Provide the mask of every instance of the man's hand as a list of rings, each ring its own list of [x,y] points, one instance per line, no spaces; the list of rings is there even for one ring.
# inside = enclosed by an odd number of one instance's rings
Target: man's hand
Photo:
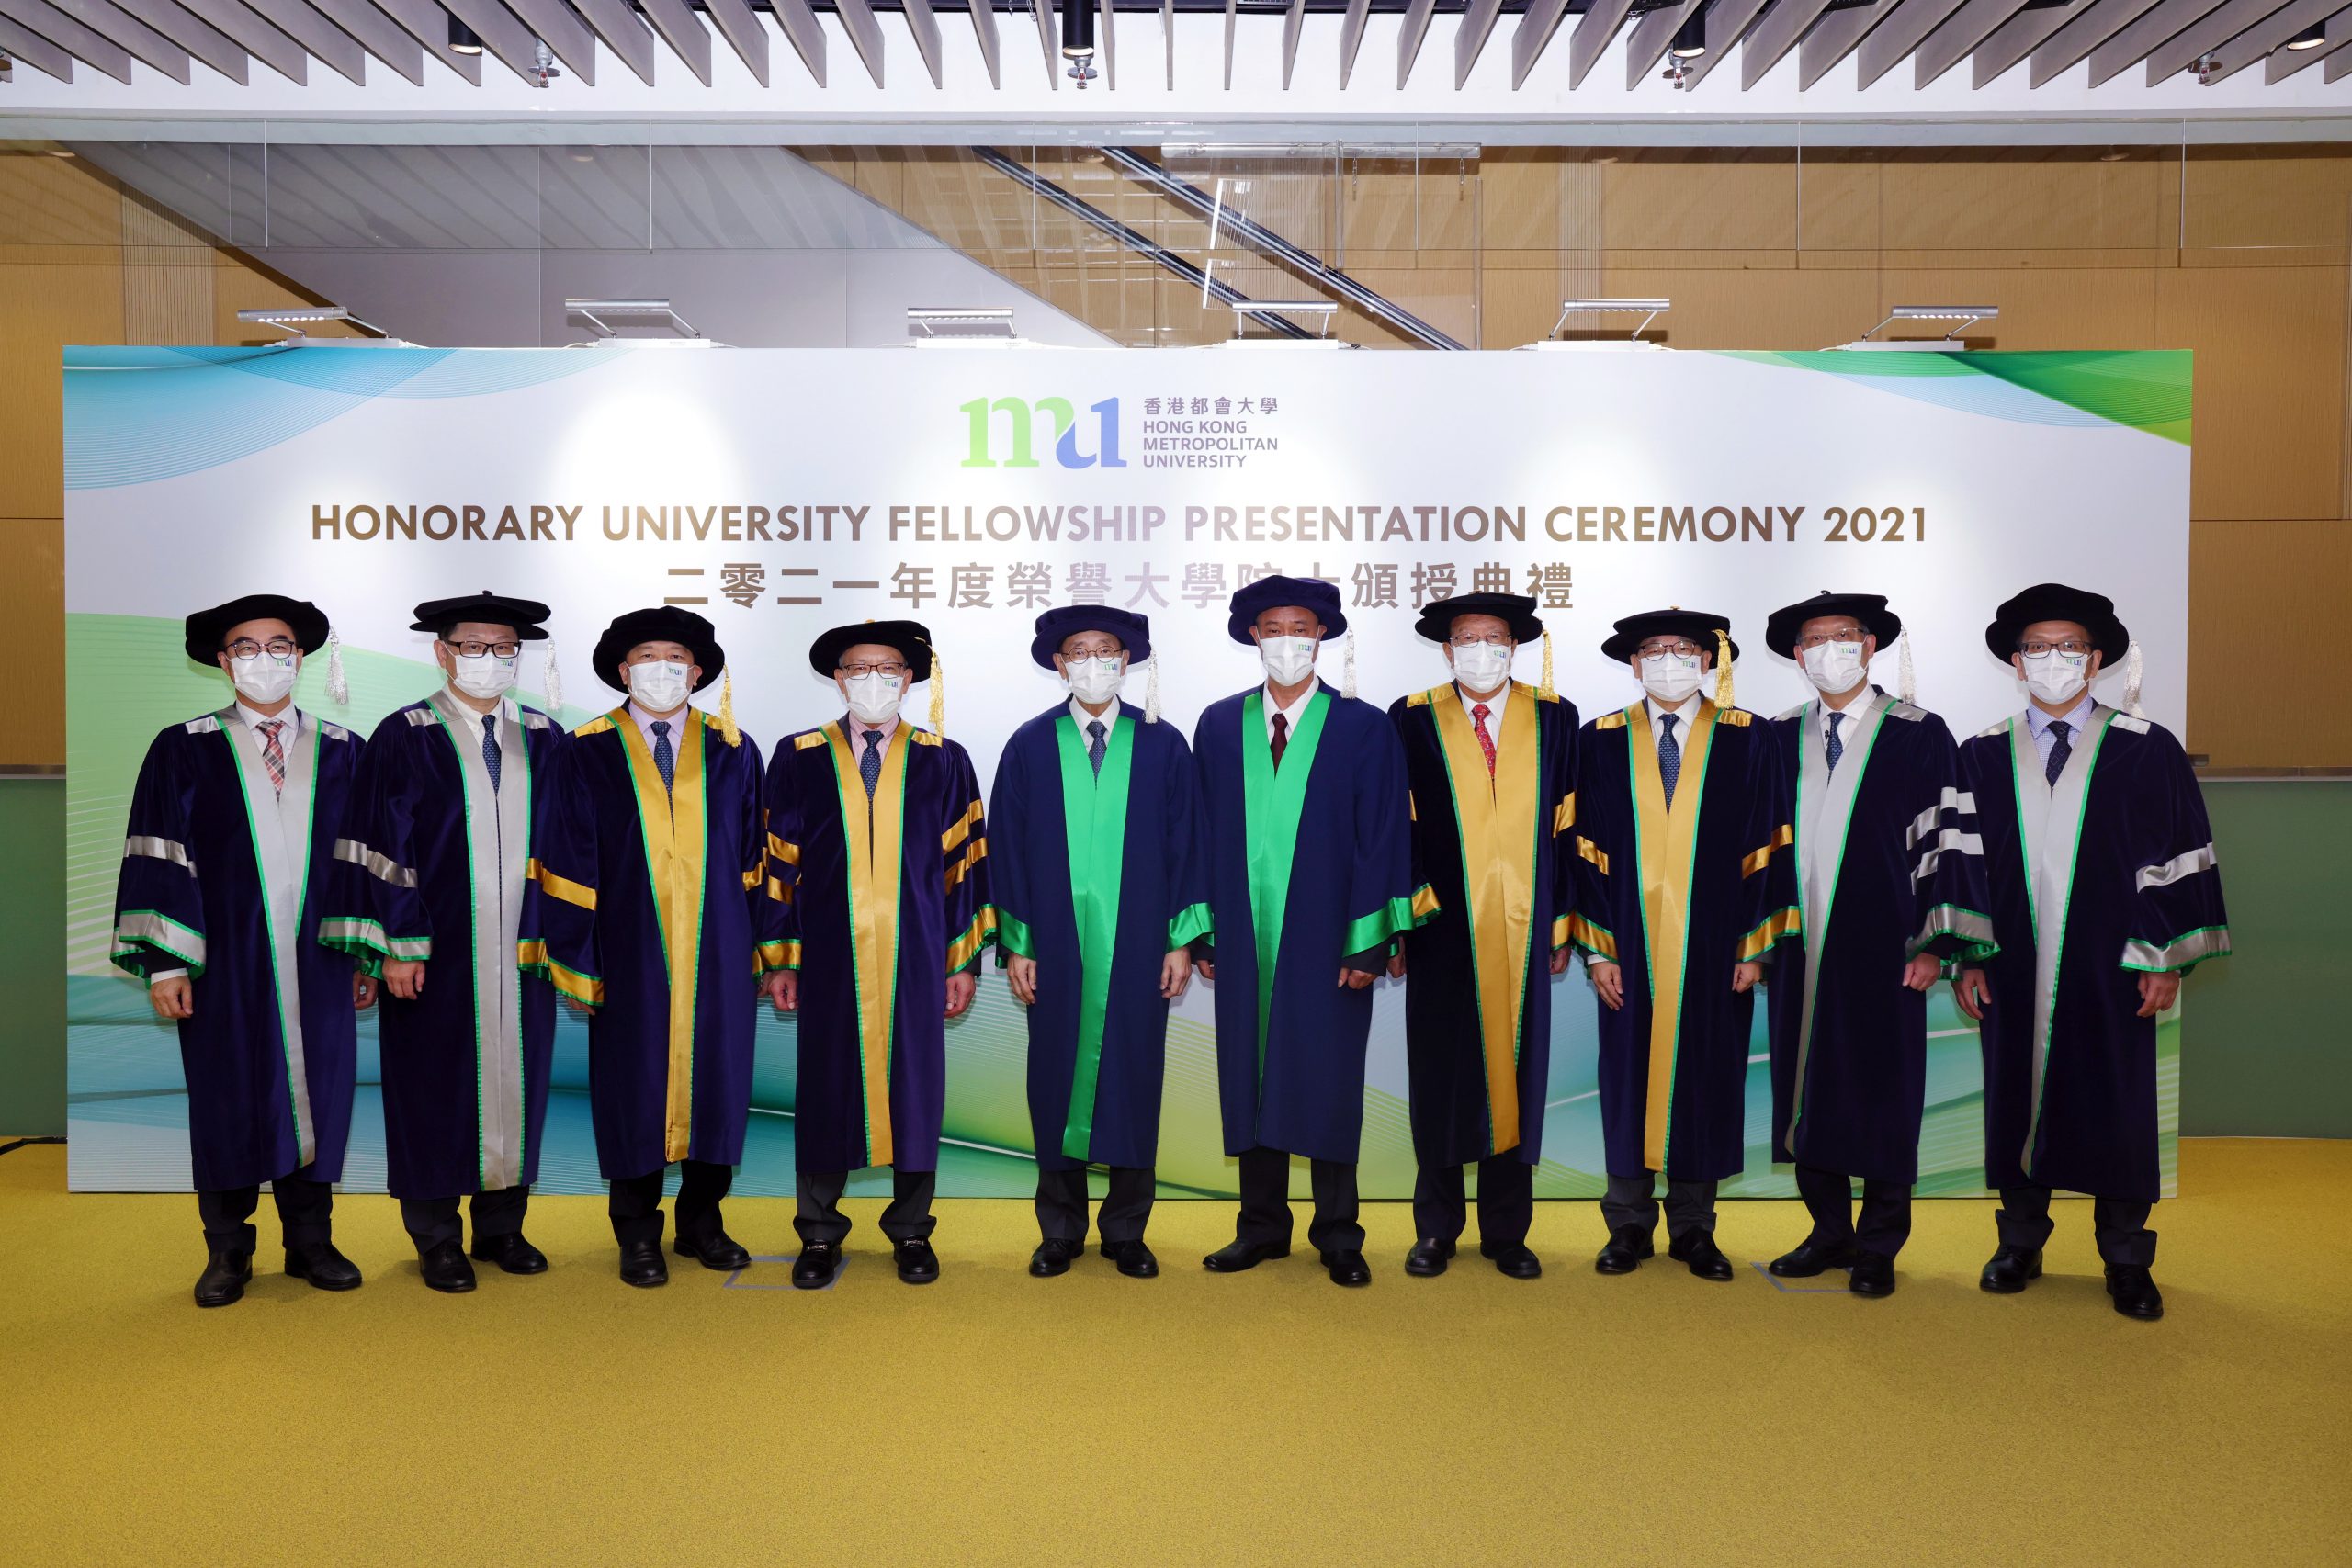
[[[1764,971],[1762,964],[1755,962],[1736,963],[1732,984],[1732,987],[1736,993],[1747,993],[1755,987],[1762,979]]]
[[[1181,998],[1188,987],[1193,965],[1189,948],[1169,951],[1164,957],[1161,979],[1161,993],[1164,998],[1172,1001]]]
[[[1564,946],[1554,951],[1550,957],[1549,973],[1555,977],[1566,973],[1573,958],[1573,947]]]
[[[356,970],[353,976],[353,1001],[356,1009],[364,1010],[373,1006],[378,998],[379,983],[375,977]]]
[[[1024,1005],[1034,1005],[1036,999],[1035,987],[1037,965],[1035,960],[1018,955],[1007,955],[1006,974],[1010,988],[1017,1000]]]
[[[1973,1021],[1982,1021],[1991,999],[1984,970],[1977,968],[1963,968],[1953,982],[1953,990],[1956,1002],[1962,1014]]]
[[[192,986],[186,974],[154,982],[151,985],[150,1000],[158,1017],[166,1020],[180,1020],[192,1016]]]
[[[977,983],[973,972],[968,968],[948,976],[946,983],[944,1017],[952,1019],[959,1016],[968,1010],[975,997]]]
[[[1907,962],[1902,982],[1906,987],[1918,992],[1926,992],[1939,976],[1941,969],[1941,960],[1923,952]]]
[[[1387,975],[1391,979],[1402,980],[1407,976],[1407,962],[1403,947],[1400,943],[1398,948],[1389,960],[1386,968]]]
[[[797,972],[787,969],[772,972],[762,984],[762,990],[778,1012],[788,1014],[797,1010]]]
[[[581,1001],[567,994],[563,994],[564,1002],[573,1011],[584,1017],[593,1017],[596,1010],[594,1006]]]
[[[1337,987],[1355,990],[1361,990],[1373,985],[1377,976],[1375,973],[1369,973],[1342,966],[1339,972]]]
[[[1624,1001],[1621,965],[1613,961],[1595,960],[1589,964],[1588,976],[1601,1001],[1612,1010],[1622,1010]]]
[[[1203,957],[1194,961],[1193,970],[1204,980],[1214,982],[1216,976],[1215,961]]]
[[[424,986],[426,964],[423,962],[389,959],[383,964],[383,984],[391,995],[407,1002],[418,999]]]
[[[2154,1017],[2175,1004],[2180,988],[2181,976],[2177,972],[2143,973],[2139,976],[2138,988],[2143,1000],[2136,1016],[2143,1018]]]

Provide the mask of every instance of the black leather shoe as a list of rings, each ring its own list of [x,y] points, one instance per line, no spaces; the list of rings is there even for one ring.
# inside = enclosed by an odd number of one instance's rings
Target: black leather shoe
[[[474,1260],[495,1263],[503,1272],[518,1275],[532,1275],[547,1272],[548,1261],[541,1251],[517,1232],[491,1237],[476,1236],[469,1255]]]
[[[839,1243],[808,1242],[804,1245],[792,1269],[791,1282],[795,1288],[808,1290],[826,1288],[833,1282],[842,1263],[842,1254]]]
[[[356,1289],[364,1282],[361,1271],[329,1241],[287,1248],[285,1271],[290,1276],[307,1280],[315,1288],[326,1291],[340,1292]]]
[[[1435,1277],[1445,1272],[1450,1259],[1455,1255],[1456,1245],[1453,1241],[1425,1237],[1419,1240],[1409,1251],[1404,1266],[1406,1274],[1414,1277]]]
[[[1114,1262],[1119,1273],[1129,1278],[1147,1279],[1159,1277],[1159,1268],[1156,1257],[1145,1242],[1138,1238],[1123,1242],[1103,1244],[1101,1255]]]
[[[1336,1284],[1351,1287],[1369,1285],[1372,1276],[1368,1265],[1360,1250],[1345,1249],[1324,1252],[1320,1256],[1331,1280]]]
[[[465,1254],[454,1239],[436,1244],[420,1255],[419,1267],[424,1282],[433,1290],[447,1293],[466,1293],[477,1289],[477,1275]]]
[[[2150,1321],[2160,1319],[2164,1313],[2163,1299],[2146,1266],[2118,1265],[2107,1267],[2106,1284],[2116,1312],[2132,1318]]]
[[[1034,1251],[1029,1266],[1029,1272],[1035,1277],[1043,1278],[1055,1277],[1068,1272],[1073,1259],[1083,1252],[1082,1243],[1063,1238],[1048,1238],[1043,1240]]]
[[[1707,1232],[1694,1231],[1669,1243],[1669,1258],[1684,1262],[1693,1276],[1714,1282],[1729,1281],[1734,1276],[1732,1266]]]
[[[1768,1271],[1774,1276],[1784,1278],[1812,1278],[1834,1269],[1848,1269],[1856,1266],[1857,1250],[1851,1242],[1830,1244],[1810,1235],[1804,1243],[1768,1265]]]
[[[894,1252],[898,1273],[902,1282],[911,1285],[926,1284],[937,1280],[940,1271],[939,1259],[927,1239],[913,1238],[895,1243]]]
[[[1634,1271],[1642,1261],[1655,1255],[1654,1240],[1650,1232],[1637,1225],[1626,1225],[1615,1229],[1594,1260],[1596,1271],[1607,1275],[1623,1275]]]
[[[1278,1245],[1249,1242],[1238,1240],[1204,1258],[1204,1267],[1212,1271],[1228,1273],[1245,1271],[1265,1261],[1287,1258],[1291,1249],[1287,1243]]]
[[[641,1288],[665,1286],[669,1279],[667,1265],[658,1241],[621,1243],[619,1254],[619,1274],[624,1283]]]
[[[1490,1246],[1482,1242],[1480,1254],[1493,1262],[1498,1272],[1514,1279],[1530,1280],[1540,1277],[1542,1270],[1540,1260],[1522,1242]]]
[[[690,1237],[683,1233],[674,1237],[673,1246],[679,1255],[698,1259],[707,1269],[730,1272],[749,1267],[752,1258],[747,1250],[720,1229],[714,1228],[709,1235],[700,1237]]]
[[[1979,1283],[1982,1290],[1995,1293],[2016,1293],[2024,1291],[2030,1281],[2040,1277],[2042,1271],[2041,1249],[2004,1246],[1998,1248],[1981,1272]]]
[[[194,1289],[194,1300],[199,1307],[210,1308],[232,1304],[241,1299],[252,1275],[252,1254],[244,1252],[212,1252]]]
[[[1879,1298],[1892,1295],[1895,1289],[1894,1262],[1893,1258],[1858,1248],[1854,1254],[1849,1287],[1852,1293],[1867,1297]]]

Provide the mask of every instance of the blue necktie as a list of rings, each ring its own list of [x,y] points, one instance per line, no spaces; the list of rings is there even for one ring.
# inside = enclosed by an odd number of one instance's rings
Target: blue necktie
[[[483,716],[482,754],[493,792],[497,792],[500,786],[502,752],[496,735],[497,715],[493,713]]]
[[[1098,777],[1105,756],[1105,726],[1100,719],[1089,721],[1087,731],[1091,738],[1089,755],[1094,772]]]
[[[870,800],[876,792],[881,769],[881,761],[878,749],[883,734],[877,729],[869,728],[864,731],[865,749],[860,760],[860,773],[865,790]]]
[[[1843,716],[1843,712],[1833,710],[1828,716],[1828,728],[1826,739],[1826,757],[1828,771],[1833,773],[1843,754],[1845,748],[1838,729]]]
[[[655,739],[653,760],[663,782],[666,793],[673,789],[675,764],[674,756],[669,739],[671,726],[667,720],[657,720],[650,727]]]
[[[2072,727],[2064,721],[2052,721],[2048,728],[2054,740],[2045,763],[2045,775],[2052,792],[2071,755],[2070,735]]]
[[[1658,761],[1666,803],[1670,807],[1677,785],[1681,758],[1680,749],[1674,738],[1674,728],[1679,716],[1668,714],[1662,717],[1663,733],[1658,747]]]

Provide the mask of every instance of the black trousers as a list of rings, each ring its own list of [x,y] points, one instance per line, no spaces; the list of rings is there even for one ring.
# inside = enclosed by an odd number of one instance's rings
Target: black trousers
[[[1289,1197],[1289,1154],[1260,1146],[1238,1156],[1239,1211],[1236,1240],[1246,1243],[1287,1247],[1293,1237],[1293,1218]],[[1363,1249],[1365,1235],[1359,1222],[1357,1164],[1317,1159],[1309,1162],[1314,1210],[1308,1231],[1308,1241],[1321,1253]]]
[[[1636,1177],[1607,1176],[1607,1189],[1600,1204],[1606,1224],[1612,1232],[1630,1224],[1650,1233],[1657,1228],[1660,1206],[1654,1195],[1655,1172]],[[1663,1204],[1669,1238],[1679,1239],[1694,1232],[1711,1235],[1714,1232],[1717,1183],[1668,1180]]]
[[[703,1241],[721,1229],[720,1203],[730,1189],[734,1169],[729,1166],[689,1159],[680,1162],[681,1183],[674,1205],[676,1234]],[[661,1205],[666,1166],[641,1176],[611,1181],[608,1210],[616,1241],[623,1245],[644,1242],[659,1244],[664,1232]]]
[[[1865,1179],[1858,1225],[1852,1215],[1849,1176],[1799,1163],[1795,1171],[1796,1185],[1813,1221],[1813,1236],[1829,1246],[1859,1246],[1861,1249],[1890,1259],[1898,1255],[1911,1230],[1911,1188],[1906,1184]]]
[[[422,1255],[437,1246],[465,1239],[459,1214],[460,1197],[401,1200],[400,1205],[402,1224]],[[529,1193],[527,1185],[472,1194],[469,1204],[476,1243],[517,1233],[523,1229]]]
[[[1481,1242],[1491,1247],[1523,1244],[1533,1213],[1532,1184],[1533,1168],[1512,1151],[1482,1159],[1478,1164],[1477,1210]],[[1418,1172],[1412,1205],[1418,1237],[1454,1242],[1464,1232],[1467,1214],[1464,1166],[1420,1167]]]
[[[2094,1235],[2102,1261],[2110,1266],[2153,1266],[2158,1234],[2146,1227],[2154,1205],[2146,1202],[2095,1197],[2093,1202]],[[2001,1208],[1996,1213],[1997,1232],[2001,1245],[2040,1249],[2055,1228],[2049,1213],[2052,1190],[2047,1187],[2027,1186],[2000,1189]]]
[[[847,1185],[848,1172],[803,1173],[797,1175],[795,1227],[803,1243],[842,1244],[852,1229],[851,1222],[838,1208]],[[878,1228],[893,1242],[929,1238],[936,1225],[932,1208],[936,1184],[936,1170],[912,1171],[893,1167],[893,1197],[881,1216]]]
[[[1154,1201],[1157,1182],[1153,1168],[1109,1167],[1109,1184],[1096,1221],[1103,1245],[1142,1240]],[[1035,1206],[1042,1237],[1083,1243],[1088,1230],[1088,1174],[1083,1168],[1065,1170],[1039,1169]]]
[[[289,1248],[331,1242],[332,1184],[288,1177],[277,1178],[272,1186],[285,1245]],[[209,1248],[215,1253],[254,1253],[258,1233],[248,1222],[259,1204],[259,1186],[198,1191],[199,1214]]]

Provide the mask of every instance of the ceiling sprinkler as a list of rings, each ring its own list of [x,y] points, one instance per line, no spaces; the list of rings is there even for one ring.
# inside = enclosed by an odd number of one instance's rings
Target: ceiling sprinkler
[[[545,88],[551,79],[560,75],[553,51],[544,40],[536,40],[534,62],[534,72],[538,87]]]
[[[1100,74],[1093,65],[1095,51],[1093,0],[1063,0],[1061,17],[1061,53],[1069,64],[1067,74],[1081,90]]]
[[[2217,53],[2210,51],[2199,55],[2189,68],[2190,73],[2195,75],[2200,85],[2210,85],[2219,69],[2219,58]]]

